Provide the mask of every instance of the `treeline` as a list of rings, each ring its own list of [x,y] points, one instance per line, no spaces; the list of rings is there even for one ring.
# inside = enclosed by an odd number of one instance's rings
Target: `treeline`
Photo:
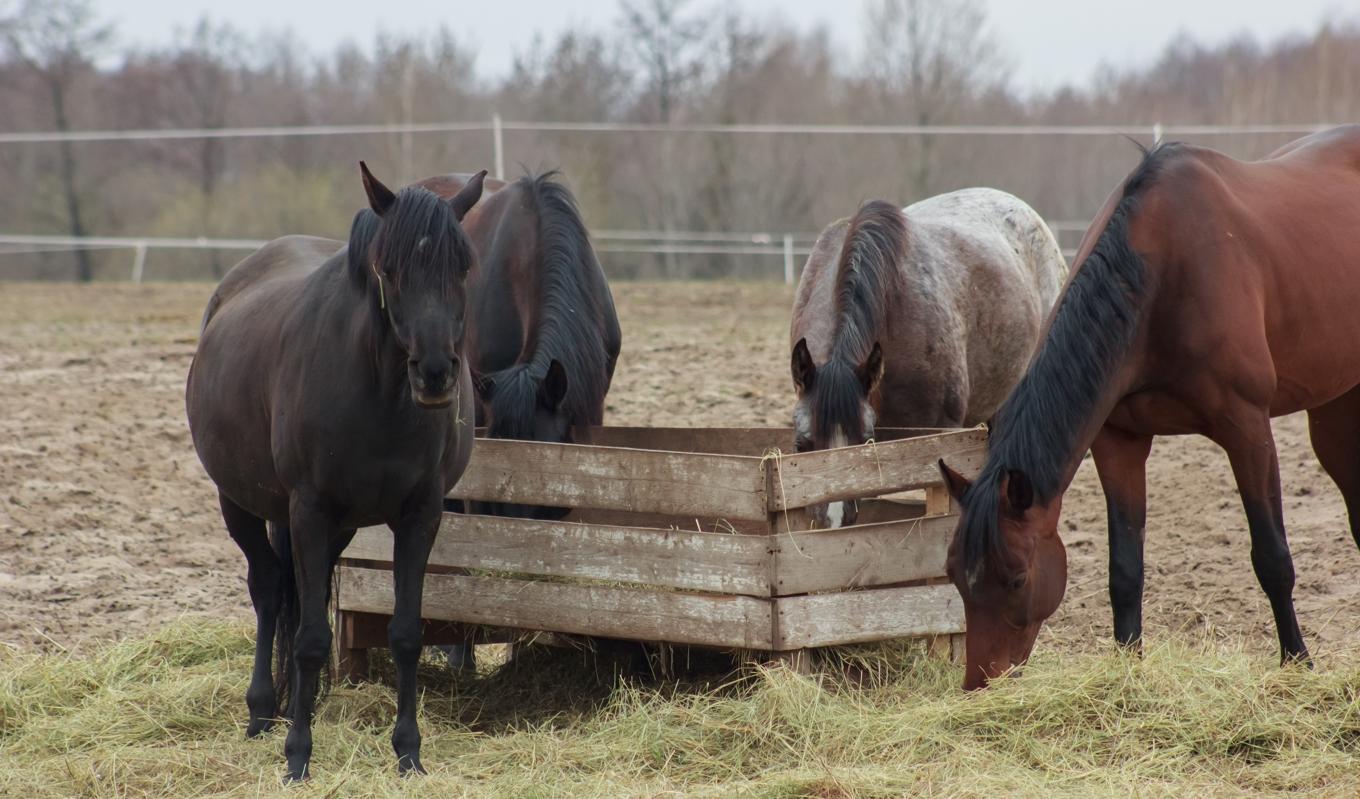
[[[163,49],[120,48],[114,23],[96,15],[90,0],[26,0],[2,26],[0,126],[9,131],[488,121],[495,112],[510,120],[666,123],[1011,124],[1025,125],[1309,123],[1360,119],[1360,19],[1338,20],[1306,36],[1261,44],[1245,38],[1211,48],[1180,38],[1148,69],[1092,64],[1092,85],[1028,97],[1008,81],[1004,46],[975,0],[870,0],[863,9],[868,37],[853,61],[821,31],[807,33],[698,0],[623,0],[614,25],[534,40],[516,59],[510,75],[493,80],[478,74],[473,45],[444,28],[419,38],[378,36],[369,49],[343,43],[327,54],[310,54],[287,32],[254,38],[220,21],[204,20]],[[988,185],[1015,192],[1051,219],[1086,219],[1136,158],[1136,149],[1118,136],[851,135],[686,133],[554,133],[511,131],[504,134],[508,171],[561,167],[594,229],[811,232],[850,212],[865,198],[904,203],[963,186]],[[0,144],[0,232],[266,238],[294,231],[342,238],[362,198],[354,162],[362,158],[393,185],[436,173],[492,167],[490,133],[456,133]],[[778,259],[610,254],[605,265],[614,276],[772,275]],[[126,274],[128,252],[0,254],[0,276],[95,277]],[[148,277],[206,277],[223,272],[240,253],[152,252]],[[1183,137],[1245,156],[1264,156],[1290,134]]]

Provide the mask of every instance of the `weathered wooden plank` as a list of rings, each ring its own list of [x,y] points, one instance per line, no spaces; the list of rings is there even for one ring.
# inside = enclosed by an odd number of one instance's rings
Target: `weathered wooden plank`
[[[722,533],[765,534],[769,532],[768,523],[765,519],[758,520],[689,515],[685,517],[653,513],[634,513],[626,511],[583,508],[573,509],[563,520],[580,523],[628,527],[639,527],[655,529],[679,529]]]
[[[608,637],[770,650],[772,635],[772,601],[750,597],[646,591],[638,589],[462,575],[426,574],[422,616],[468,623]],[[340,567],[337,600],[340,609],[372,613],[392,613],[393,601],[390,573],[378,570]]]
[[[775,553],[775,594],[779,596],[866,587],[891,585],[944,575],[946,551],[957,524],[956,515],[861,525],[838,529],[797,532],[774,537]]]
[[[964,630],[963,602],[953,585],[936,585],[878,589],[775,598],[776,627],[775,646],[781,650],[837,645],[904,637],[957,633]]]
[[[858,513],[855,524],[862,525],[916,519],[925,515],[926,505],[925,500],[878,497],[858,500]],[[798,532],[805,532],[814,529],[811,517],[804,508],[793,508],[772,512],[770,516],[770,529],[777,533],[785,533],[791,530]],[[739,527],[740,532],[761,532],[752,530],[744,530]]]
[[[676,530],[637,528],[445,513],[431,555],[431,565],[590,579],[753,596],[770,596],[770,543],[768,537]],[[392,557],[392,534],[386,526],[359,529],[344,557],[378,560]]]
[[[708,428],[600,426],[576,429],[575,433],[578,443],[600,446],[701,453],[761,456],[769,449],[777,448],[786,453],[794,452],[794,437],[792,429],[787,427],[754,427]],[[876,428],[875,433],[877,441],[890,441],[904,438],[948,432],[938,428]]]
[[[878,442],[859,446],[795,454],[766,460],[767,468],[771,470],[769,494],[770,510],[774,511],[836,500],[879,495],[935,485],[941,481],[937,461],[943,457],[954,468],[968,475],[975,474],[982,467],[986,453],[986,431],[979,428],[888,442]]]
[[[564,507],[587,507],[677,515],[766,519],[765,480],[760,457],[653,451],[592,446],[484,439],[477,442],[469,467],[450,494],[454,498]]]

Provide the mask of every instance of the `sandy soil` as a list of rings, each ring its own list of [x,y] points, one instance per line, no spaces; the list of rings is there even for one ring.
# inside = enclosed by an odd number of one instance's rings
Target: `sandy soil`
[[[69,646],[146,629],[183,613],[249,619],[243,560],[220,524],[213,489],[192,451],[183,414],[183,386],[201,310],[212,287],[205,284],[143,286],[0,285],[0,643],[22,646]],[[694,426],[785,424],[790,405],[786,334],[791,291],[775,284],[622,284],[614,288],[626,338],[609,403],[608,423]],[[1228,636],[1246,636],[1263,656],[1275,651],[1273,623],[1249,564],[1249,537],[1224,455],[1206,440],[1187,438],[1159,440],[1151,457],[1146,617],[1149,637],[1207,628]],[[1296,596],[1300,620],[1314,651],[1324,656],[1360,644],[1360,559],[1346,529],[1342,500],[1311,455],[1304,418],[1288,416],[1276,424],[1290,535],[1299,576]],[[1088,460],[1068,495],[1063,525],[1072,565],[1067,600],[1044,636],[1067,645],[1101,646],[1109,635],[1103,498]]]

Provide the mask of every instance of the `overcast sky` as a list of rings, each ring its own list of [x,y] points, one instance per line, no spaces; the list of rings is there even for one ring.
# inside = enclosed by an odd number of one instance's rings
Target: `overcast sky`
[[[1360,0],[1128,0],[1105,4],[1096,0],[986,0],[991,30],[1013,66],[1013,86],[1026,91],[1049,89],[1064,83],[1085,84],[1100,63],[1124,67],[1148,65],[1178,33],[1186,32],[1202,42],[1217,43],[1245,32],[1264,42],[1282,35],[1311,33],[1322,21],[1341,17],[1360,21]],[[116,23],[123,43],[154,45],[167,43],[177,28],[188,27],[204,13],[252,32],[289,27],[313,53],[323,53],[346,39],[366,48],[376,32],[417,33],[445,24],[478,51],[478,73],[489,76],[504,75],[516,53],[525,50],[537,31],[548,37],[568,26],[609,27],[616,21],[617,2],[570,2],[566,0],[404,0],[355,3],[330,0],[97,0],[105,17]],[[849,60],[857,58],[861,39],[861,0],[725,0],[756,17],[780,19],[804,29],[825,25]],[[697,10],[723,7],[721,0],[690,0],[690,7]]]

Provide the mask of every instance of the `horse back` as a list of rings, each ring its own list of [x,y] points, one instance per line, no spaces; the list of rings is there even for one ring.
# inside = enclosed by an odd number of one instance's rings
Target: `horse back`
[[[1067,267],[1059,246],[1041,216],[1023,201],[1005,192],[988,188],[970,188],[928,198],[905,209],[911,234],[903,271],[908,288],[904,318],[920,321],[905,338],[913,343],[903,355],[913,372],[935,373],[936,379],[950,384],[935,392],[960,398],[963,425],[988,420],[1022,375],[1039,340],[1046,319],[1066,281]]]
[[[339,254],[340,242],[307,236],[289,236],[271,241],[231,269],[210,299],[186,386],[186,408],[195,447],[207,471],[225,495],[260,518],[286,519],[288,494],[280,481],[273,458],[273,398],[275,381],[285,358],[290,321],[300,308],[308,307],[303,295],[307,277]]]
[[[270,241],[229,270],[211,296],[201,323],[200,332],[206,329],[208,324],[221,308],[241,296],[249,294],[265,285],[276,281],[299,280],[315,270],[346,245],[342,242],[315,236],[291,235]]]
[[[1228,379],[1255,402],[1269,401],[1274,415],[1317,407],[1360,383],[1360,288],[1360,239],[1353,234],[1360,222],[1360,126],[1347,126],[1306,137],[1259,161],[1245,162],[1206,148],[1173,145],[1161,153],[1154,177],[1139,192],[1127,235],[1156,288],[1148,310],[1148,331],[1179,331],[1175,336],[1148,334],[1149,364],[1200,362],[1202,380]],[[1161,379],[1155,374],[1139,377],[1146,384]]]

